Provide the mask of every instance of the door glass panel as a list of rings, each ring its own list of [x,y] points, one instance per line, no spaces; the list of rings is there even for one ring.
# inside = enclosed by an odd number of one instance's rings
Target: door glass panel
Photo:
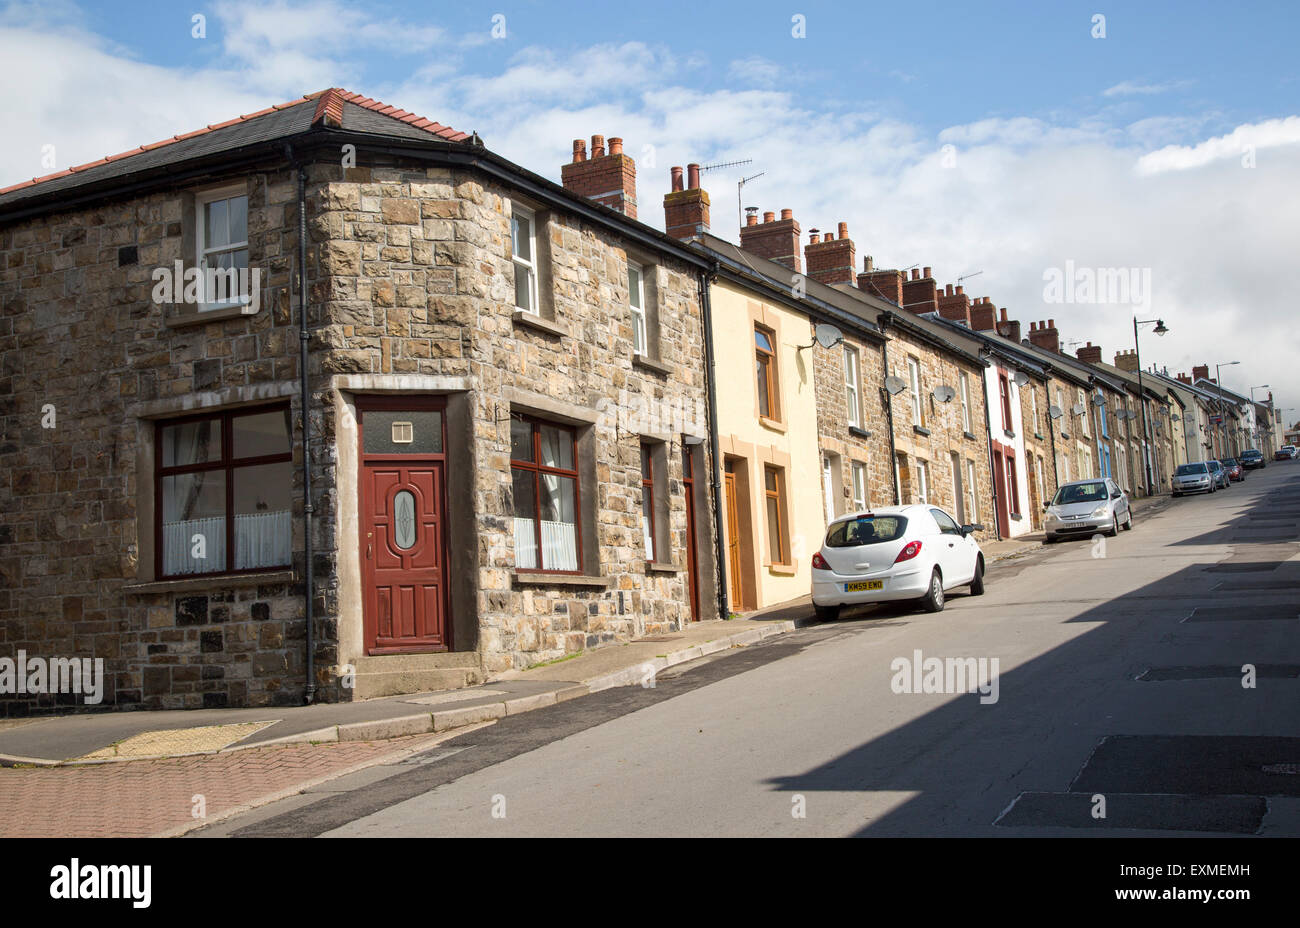
[[[443,450],[442,423],[442,412],[438,410],[368,410],[363,413],[362,425],[364,438],[364,453],[369,454],[441,454]]]
[[[415,497],[411,491],[404,489],[395,494],[393,513],[394,543],[400,550],[408,550],[415,545],[416,536]]]

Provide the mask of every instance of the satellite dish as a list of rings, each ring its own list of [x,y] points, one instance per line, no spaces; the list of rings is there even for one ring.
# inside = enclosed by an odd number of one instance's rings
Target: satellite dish
[[[897,395],[903,391],[906,387],[906,383],[900,377],[890,375],[886,377],[884,383],[885,388],[890,395]]]
[[[1048,413],[1050,418],[1054,420],[1061,418],[1063,414],[1062,409],[1054,404],[1049,405]]]
[[[1100,407],[1104,406],[1106,401],[1104,397],[1099,394],[1094,394],[1091,399],[1091,401],[1095,406]]]
[[[1076,416],[1082,415],[1085,411],[1085,405],[1081,403],[1076,403],[1072,408],[1072,413]]]
[[[1030,380],[1029,376],[1022,371],[1015,372],[1015,374],[1013,379],[1017,387],[1024,387]]]
[[[946,385],[939,385],[933,392],[934,397],[941,403],[948,403],[956,396],[956,392],[953,387]]]
[[[844,341],[842,333],[836,326],[825,323],[821,323],[815,326],[815,338],[817,343],[822,347],[828,349],[832,348]]]

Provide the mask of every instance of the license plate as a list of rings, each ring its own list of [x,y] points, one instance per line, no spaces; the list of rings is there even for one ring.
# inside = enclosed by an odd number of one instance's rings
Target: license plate
[[[845,592],[851,592],[878,590],[883,589],[883,581],[859,581],[845,584]]]

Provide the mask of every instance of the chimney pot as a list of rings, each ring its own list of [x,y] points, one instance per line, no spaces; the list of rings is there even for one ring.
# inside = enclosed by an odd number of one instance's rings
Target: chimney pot
[[[792,209],[786,208],[781,210],[781,220],[789,220],[793,218],[792,213]]]
[[[603,157],[605,154],[605,138],[601,135],[593,135],[591,141],[592,150],[591,157],[594,158]]]
[[[746,226],[753,226],[758,224],[758,209],[755,207],[748,207],[746,210]]]
[[[609,140],[609,155],[618,155],[622,154],[623,148],[623,140],[619,137],[611,137]]]
[[[600,135],[591,135],[592,148],[590,160],[586,154],[583,140],[574,140],[574,153],[572,162],[561,166],[561,182],[566,189],[578,195],[587,197],[602,205],[623,213],[632,218],[637,218],[635,163],[632,158],[622,154],[618,159],[603,160],[605,153],[605,138]],[[618,150],[622,152],[621,139],[616,139]]]
[[[1048,322],[1049,328],[1055,329],[1056,328],[1054,319],[1049,319]]]
[[[1004,323],[1008,321],[1007,309],[1003,306],[1000,310],[1000,321]]]
[[[932,274],[932,268],[927,266],[923,268],[922,279],[927,279],[931,278]]]
[[[870,272],[870,271],[874,270],[874,265],[873,256],[868,255],[864,257],[864,271]]]
[[[964,295],[964,285],[957,285],[955,289],[955,295]]]
[[[700,166],[697,162],[687,165],[688,175],[688,185],[689,189],[698,189],[700,186]]]
[[[586,158],[586,140],[578,139],[573,140],[573,163],[578,163],[585,162]]]
[[[820,238],[819,234],[819,230],[814,229],[810,231],[810,244],[815,244],[819,243]],[[830,234],[831,233],[827,233],[829,238]]]
[[[765,211],[763,214],[763,222],[767,223],[775,221],[775,216],[776,214],[772,211]]]
[[[840,239],[844,239],[848,238],[847,222],[838,222],[838,236]]]
[[[953,284],[947,284],[945,290],[945,296],[954,296]]]
[[[919,280],[919,270],[913,268],[910,272],[910,280]]]
[[[683,168],[679,166],[674,166],[670,169],[671,179],[671,191],[675,192],[683,190]]]

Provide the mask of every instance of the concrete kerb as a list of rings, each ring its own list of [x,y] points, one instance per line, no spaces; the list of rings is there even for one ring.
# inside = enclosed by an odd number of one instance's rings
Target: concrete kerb
[[[771,636],[796,630],[795,621],[780,621],[766,624],[647,660],[622,670],[584,681],[589,692],[596,692],[615,687],[641,684],[666,668],[734,647],[741,647],[749,645]]]

